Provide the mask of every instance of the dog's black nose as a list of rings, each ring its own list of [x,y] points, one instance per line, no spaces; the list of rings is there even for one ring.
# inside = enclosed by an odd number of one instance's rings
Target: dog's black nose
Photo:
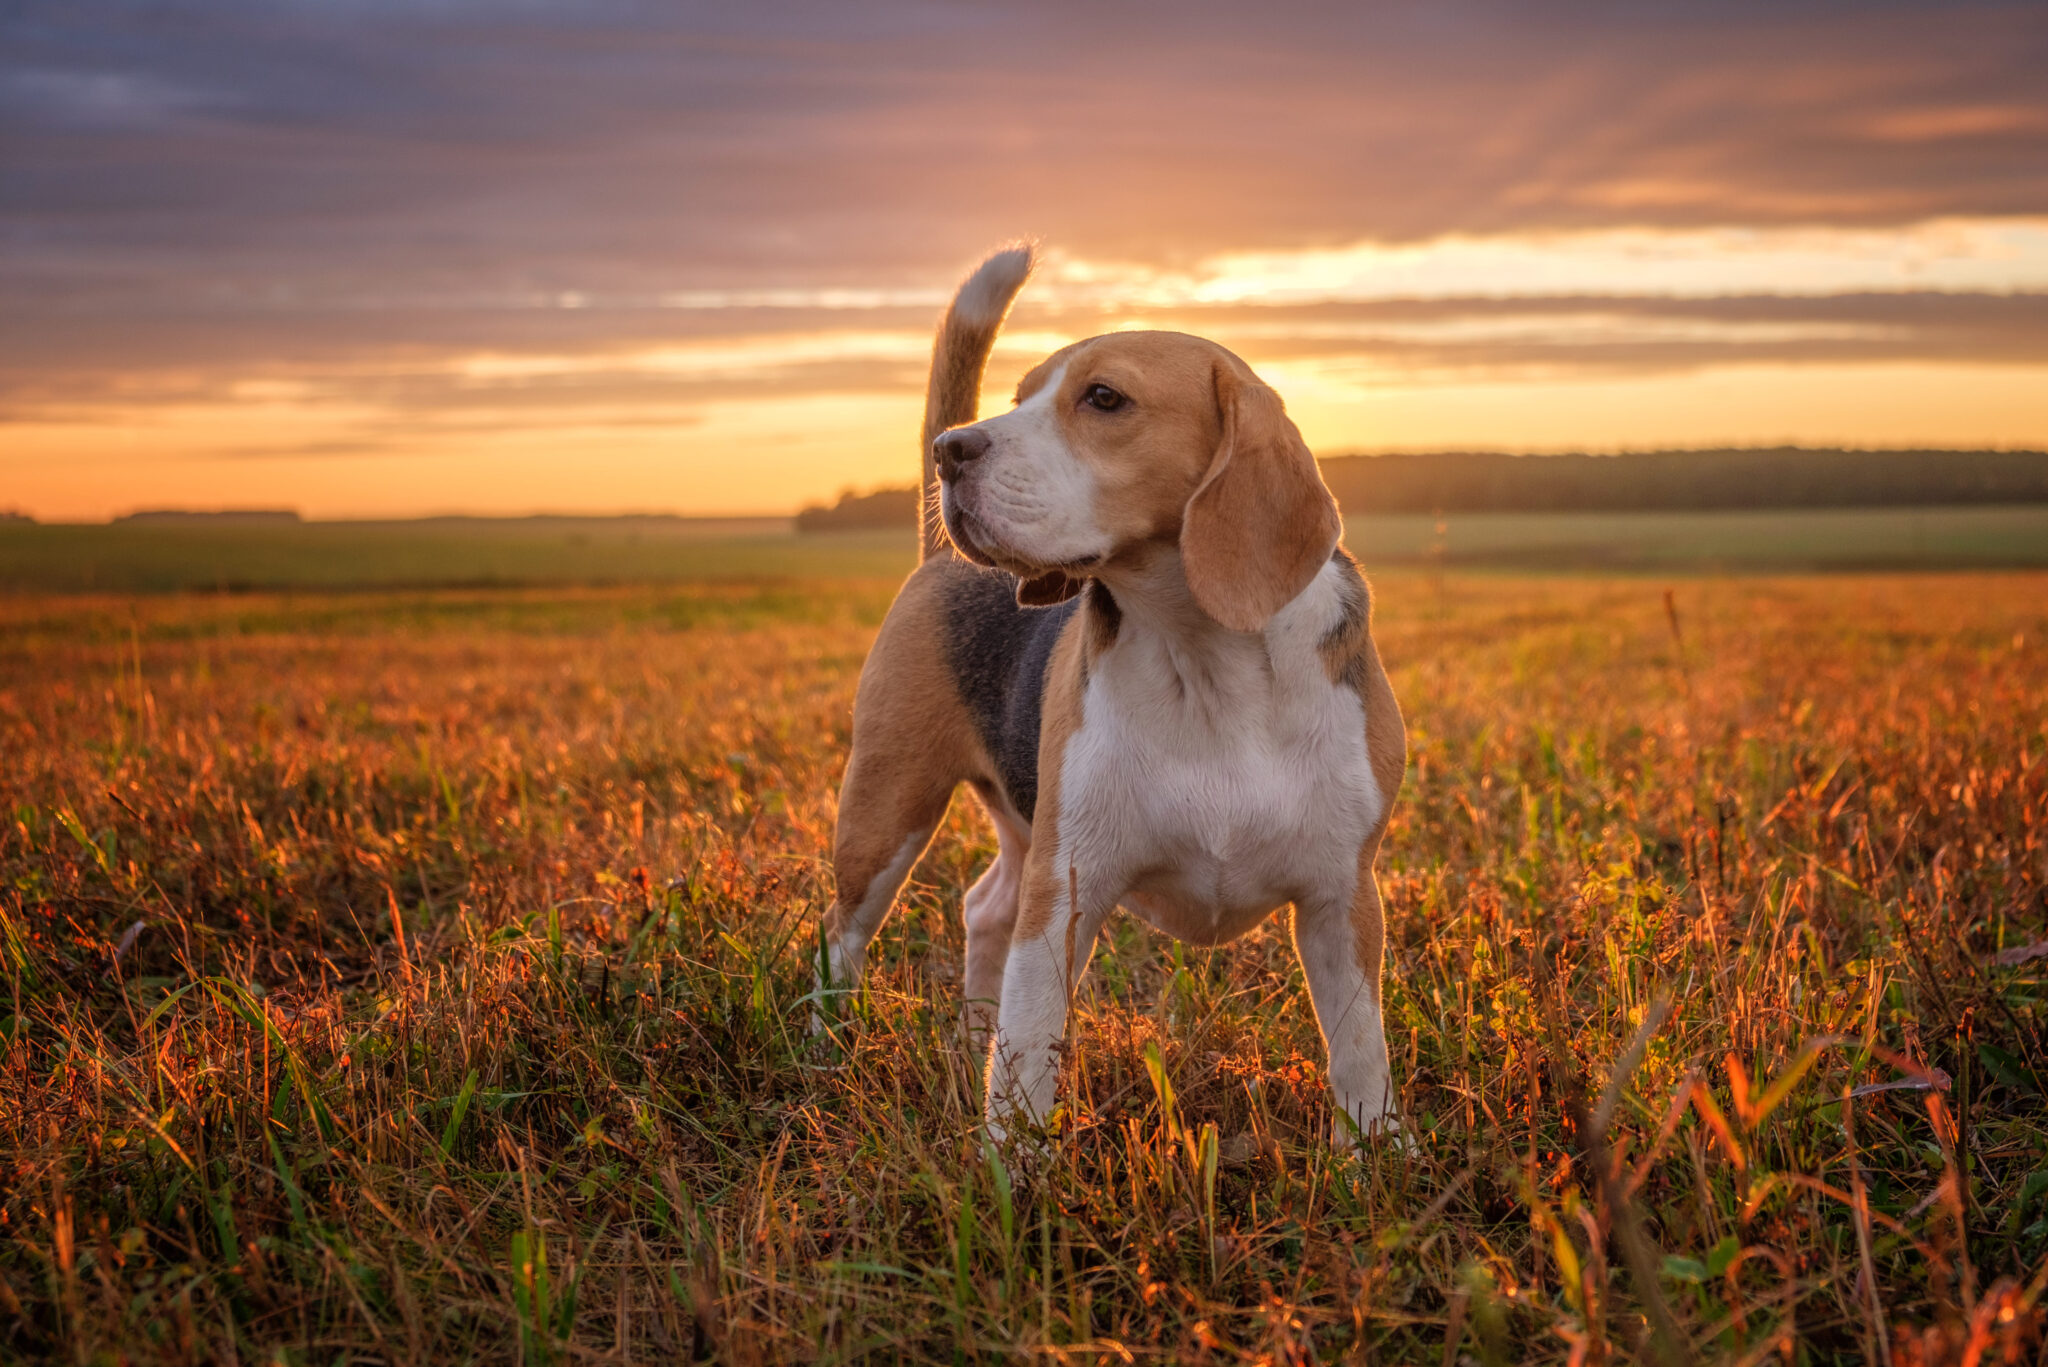
[[[975,427],[964,427],[945,432],[934,440],[934,450],[940,478],[948,483],[956,478],[962,466],[984,455],[991,446],[991,439],[987,432]]]

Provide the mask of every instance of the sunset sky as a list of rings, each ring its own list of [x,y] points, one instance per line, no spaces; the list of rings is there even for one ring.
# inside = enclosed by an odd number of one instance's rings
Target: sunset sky
[[[766,512],[910,477],[932,323],[952,284],[993,244],[1035,237],[1047,255],[990,370],[991,402],[1051,347],[1115,327],[1171,327],[1215,336],[1277,385],[1318,453],[1472,447],[1526,451],[1727,444],[2048,445],[2048,6],[1881,3],[1355,4],[616,3],[612,0],[267,0],[210,3],[11,0],[0,12],[0,508],[81,521],[148,506],[294,506],[313,516],[552,511]]]

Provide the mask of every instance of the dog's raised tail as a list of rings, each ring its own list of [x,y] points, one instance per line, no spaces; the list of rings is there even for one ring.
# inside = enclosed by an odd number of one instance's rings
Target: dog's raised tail
[[[1035,266],[1034,250],[1026,243],[998,251],[986,259],[959,287],[940,325],[934,349],[922,435],[922,472],[920,488],[921,559],[944,552],[947,542],[938,507],[937,477],[932,446],[936,437],[947,429],[976,421],[979,390],[986,363],[1009,307]]]

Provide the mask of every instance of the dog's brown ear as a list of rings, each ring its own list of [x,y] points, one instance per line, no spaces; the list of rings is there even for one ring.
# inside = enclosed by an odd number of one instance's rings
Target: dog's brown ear
[[[1219,361],[1213,373],[1223,436],[1207,472],[1186,506],[1180,537],[1184,573],[1197,604],[1216,621],[1234,630],[1255,631],[1308,586],[1332,553],[1342,532],[1337,509],[1297,428],[1286,415],[1279,394],[1232,363]]]
[[[1018,580],[1017,600],[1023,606],[1044,606],[1056,604],[1076,596],[1082,589],[1084,583],[1056,569],[1031,578]]]

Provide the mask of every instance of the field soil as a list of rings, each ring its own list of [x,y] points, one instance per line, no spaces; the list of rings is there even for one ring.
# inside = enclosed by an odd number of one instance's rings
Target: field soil
[[[809,993],[854,682],[893,585],[861,576],[612,589],[0,598],[0,1359],[79,1362],[1180,1361],[1988,1363],[2037,1360],[2048,1249],[2048,574],[1691,579],[1478,576],[1410,570],[1375,578],[1376,631],[1408,719],[1412,758],[1380,864],[1390,923],[1385,1006],[1407,1142],[1332,1150],[1319,1040],[1282,914],[1238,944],[1194,950],[1115,918],[1084,990],[1053,1123],[1005,1154],[978,1133],[979,1066],[958,1037],[961,894],[994,854],[988,827],[960,800],[872,951],[868,989],[832,1034],[813,1035]]]

